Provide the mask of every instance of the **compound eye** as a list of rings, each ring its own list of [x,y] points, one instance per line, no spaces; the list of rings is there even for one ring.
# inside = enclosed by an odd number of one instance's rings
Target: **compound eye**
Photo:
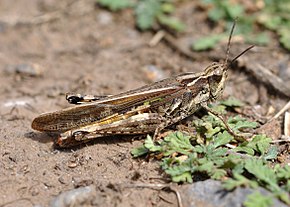
[[[222,75],[222,71],[221,67],[218,67],[215,72],[216,75]]]
[[[75,140],[79,141],[82,140],[82,139],[84,135],[85,134],[81,131],[77,131],[75,132],[74,132],[72,136],[73,136]]]

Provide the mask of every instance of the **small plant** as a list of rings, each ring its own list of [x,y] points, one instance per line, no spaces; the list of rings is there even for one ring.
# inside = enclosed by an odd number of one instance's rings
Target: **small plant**
[[[222,0],[202,0],[203,4],[209,8],[207,14],[209,19],[217,24],[222,23],[225,32],[221,34],[211,35],[200,39],[192,45],[192,49],[198,51],[214,48],[219,41],[226,38],[230,25],[236,17],[239,21],[239,26],[235,33],[243,37],[244,41],[251,44],[266,45],[270,42],[270,37],[267,32],[255,32],[255,26],[262,25],[266,28],[271,30],[278,34],[280,43],[287,49],[290,50],[290,16],[289,18],[290,10],[290,2],[286,0],[278,1],[271,0],[263,1],[260,6],[253,4],[253,11],[248,11],[244,4],[232,1]]]
[[[135,12],[136,18],[136,26],[142,30],[152,29],[156,24],[167,27],[177,32],[185,31],[185,26],[180,20],[176,18],[171,15],[174,11],[175,7],[172,1],[164,0],[98,0],[98,3],[102,6],[107,8],[112,11],[116,11],[128,8],[133,8]]]
[[[169,134],[162,140],[155,141],[148,135],[143,145],[137,148],[132,150],[132,154],[135,158],[144,155],[161,158],[161,167],[173,182],[193,182],[192,178],[195,174],[200,173],[206,177],[218,180],[222,180],[226,189],[231,190],[239,186],[247,186],[253,188],[260,186],[265,188],[270,191],[277,197],[285,203],[290,204],[289,196],[290,184],[290,167],[277,165],[273,168],[270,167],[268,162],[274,160],[277,156],[277,147],[270,145],[271,139],[263,135],[252,135],[251,141],[245,141],[241,143],[236,142],[230,134],[226,130],[222,122],[214,116],[209,114],[204,116],[200,119],[193,121],[193,126],[196,130],[195,134],[189,134],[178,131]],[[248,133],[259,125],[240,116],[229,116],[227,123],[236,133]],[[238,107],[244,105],[236,99],[229,99],[211,107],[217,109],[222,113],[226,114],[226,109]],[[265,204],[265,206],[269,206],[272,202],[272,197],[263,198],[262,196],[257,196],[257,203]],[[244,204],[246,206],[250,206],[254,195],[259,194],[256,192],[248,197]]]
[[[245,42],[252,44],[263,45],[267,45],[271,39],[267,31],[260,31],[264,28],[274,31],[279,36],[279,40],[282,46],[290,51],[290,2],[287,0],[279,0],[281,1],[270,0],[260,1],[258,6],[257,2],[250,6],[254,8],[247,8],[246,5],[237,1],[219,0],[200,0],[206,9],[208,19],[224,28],[224,32],[220,34],[215,34],[204,37],[196,41],[192,45],[192,49],[196,51],[200,51],[214,48],[220,41],[226,39],[228,36],[228,31],[230,28],[234,19],[238,18],[239,26],[236,30],[235,33],[243,38]],[[175,5],[180,2],[172,0],[97,0],[98,4],[112,11],[116,11],[130,8],[135,11],[136,20],[136,24],[139,29],[144,30],[151,29],[158,25],[165,27],[177,32],[185,31],[185,24],[177,18],[173,17],[173,13],[175,10]],[[259,32],[255,30],[259,27]]]

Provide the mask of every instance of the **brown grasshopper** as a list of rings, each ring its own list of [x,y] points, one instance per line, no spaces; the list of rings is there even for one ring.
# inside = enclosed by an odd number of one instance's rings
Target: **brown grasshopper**
[[[198,73],[185,73],[168,78],[139,88],[115,95],[107,96],[97,96],[89,95],[83,96],[79,94],[70,94],[65,97],[70,103],[79,105],[54,112],[42,114],[34,119],[32,123],[32,128],[39,131],[60,133],[57,143],[60,147],[66,147],[78,144],[99,137],[121,134],[126,135],[145,134],[154,132],[154,138],[164,128],[177,122],[191,115],[199,109],[203,107],[221,118],[220,116],[209,109],[207,104],[216,100],[222,95],[227,77],[227,72],[231,63],[253,47],[249,47],[230,62],[228,61],[231,39],[235,24],[234,24],[231,30],[227,46],[226,59],[221,63],[213,63],[202,72]],[[229,132],[233,133],[224,120],[222,119]]]

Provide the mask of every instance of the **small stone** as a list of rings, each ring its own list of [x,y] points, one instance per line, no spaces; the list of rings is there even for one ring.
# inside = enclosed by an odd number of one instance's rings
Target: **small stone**
[[[91,203],[89,202],[96,196],[94,196],[96,193],[94,187],[95,186],[86,186],[88,187],[83,187],[64,192],[57,196],[52,202],[50,206],[53,207],[62,207],[79,206],[83,206],[87,203]]]
[[[98,22],[102,25],[108,25],[112,23],[112,18],[113,20],[111,13],[107,12],[100,12],[97,16],[97,18]]]
[[[36,64],[31,64],[23,63],[25,64],[11,65],[6,66],[5,71],[12,74],[14,73],[19,74],[25,76],[37,77],[42,75],[44,71],[42,67],[40,65]]]
[[[178,191],[180,193],[183,206],[190,206],[201,207],[206,206],[217,207],[221,206],[226,207],[238,207],[243,206],[243,202],[246,200],[247,196],[257,191],[264,195],[271,195],[270,192],[260,187],[256,189],[246,188],[239,187],[232,191],[228,191],[223,188],[221,182],[213,180],[205,180],[207,181],[202,181],[187,185],[182,186]],[[273,206],[285,207],[287,206],[277,199],[273,199]]]

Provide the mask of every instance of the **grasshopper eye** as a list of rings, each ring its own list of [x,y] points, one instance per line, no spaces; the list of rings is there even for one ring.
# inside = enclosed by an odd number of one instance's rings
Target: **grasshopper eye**
[[[218,69],[215,70],[215,75],[222,75],[223,71],[223,70],[220,66],[216,68]]]
[[[77,131],[75,132],[71,135],[75,138],[74,139],[79,141],[82,140],[82,139],[85,134],[81,131]]]

